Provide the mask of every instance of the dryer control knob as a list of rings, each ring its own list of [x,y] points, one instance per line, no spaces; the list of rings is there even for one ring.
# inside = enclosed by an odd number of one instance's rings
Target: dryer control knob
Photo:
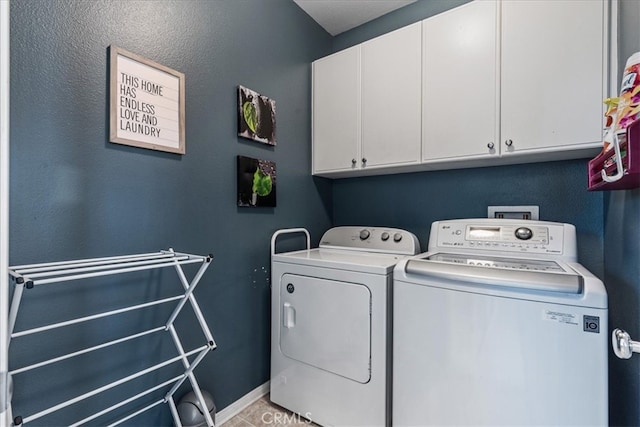
[[[383,232],[381,235],[381,240],[383,241],[387,241],[389,238],[390,237],[388,232]]]
[[[363,229],[362,231],[361,229],[359,236],[361,240],[365,240],[369,238],[370,237],[370,233],[369,230],[365,229]]]
[[[393,237],[394,242],[400,242],[402,239],[402,234],[400,233],[395,233]]]
[[[531,229],[526,227],[520,227],[515,230],[515,237],[521,240],[528,240],[532,238],[533,237],[533,233]]]

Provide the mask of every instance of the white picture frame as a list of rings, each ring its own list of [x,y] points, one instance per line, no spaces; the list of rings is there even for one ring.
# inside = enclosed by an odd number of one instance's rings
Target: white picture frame
[[[185,78],[184,74],[121,48],[111,45],[110,50],[110,142],[120,144],[180,154],[185,154]]]

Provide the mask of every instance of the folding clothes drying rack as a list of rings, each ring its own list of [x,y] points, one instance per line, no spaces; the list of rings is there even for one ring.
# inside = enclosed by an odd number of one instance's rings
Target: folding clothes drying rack
[[[168,403],[176,426],[182,426],[173,396],[184,381],[188,379],[202,408],[207,408],[203,395],[194,375],[193,371],[208,352],[216,348],[214,340],[193,294],[194,289],[212,261],[212,256],[201,256],[175,252],[171,249],[165,251],[133,255],[78,260],[9,267],[9,273],[15,281],[15,288],[9,312],[9,341],[22,337],[97,319],[142,309],[162,304],[174,303],[175,307],[164,325],[108,342],[10,371],[9,375],[13,377],[30,370],[43,367],[84,354],[162,331],[169,332],[179,355],[34,414],[27,416],[16,416],[13,421],[13,427],[28,423],[150,373],[177,362],[182,362],[185,371],[169,380],[156,385],[136,395],[125,399],[116,404],[69,425],[78,426],[89,422],[165,387],[172,386],[162,399],[157,400],[111,424],[113,426],[120,424],[162,403]],[[164,268],[174,267],[184,289],[181,294],[140,304],[51,324],[17,332],[14,329],[24,291],[36,286],[131,272]],[[191,350],[185,351],[174,325],[175,320],[188,301],[207,340],[206,344]],[[188,281],[181,265],[203,263],[192,280]],[[208,426],[214,426],[211,415],[205,409],[204,414]],[[195,356],[192,362],[188,360],[190,356]]]

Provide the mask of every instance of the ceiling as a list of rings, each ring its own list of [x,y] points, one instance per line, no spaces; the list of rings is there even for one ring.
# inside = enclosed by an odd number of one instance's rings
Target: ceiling
[[[299,6],[329,33],[334,36],[370,21],[390,12],[417,1],[415,0],[292,0]]]

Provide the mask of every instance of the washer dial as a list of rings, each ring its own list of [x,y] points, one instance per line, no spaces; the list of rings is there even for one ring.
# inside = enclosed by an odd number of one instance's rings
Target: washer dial
[[[531,229],[527,227],[520,227],[515,230],[515,237],[521,240],[528,240],[532,238],[533,237],[533,233]]]

